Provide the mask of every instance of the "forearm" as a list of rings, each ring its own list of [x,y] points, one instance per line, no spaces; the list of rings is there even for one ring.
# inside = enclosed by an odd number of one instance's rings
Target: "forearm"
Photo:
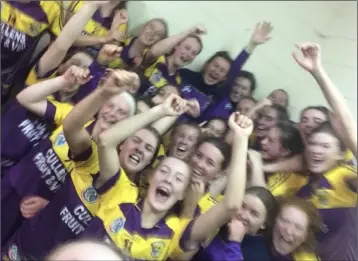
[[[156,58],[162,55],[164,55],[169,53],[173,50],[175,46],[186,38],[190,35],[190,30],[183,32],[173,36],[167,38],[160,41],[151,48],[148,55],[152,58]]]
[[[42,81],[36,84],[29,86],[22,91],[17,95],[17,99],[20,104],[37,115],[42,116],[45,114],[47,105],[47,97],[53,94],[68,85],[68,83],[63,76],[61,76],[48,80]]]
[[[256,49],[257,45],[251,41],[246,45],[245,49],[248,54],[252,54],[255,49]]]
[[[249,184],[250,187],[266,187],[266,183],[264,175],[263,167],[262,165],[258,165],[252,164],[252,173]]]
[[[264,164],[263,169],[265,173],[286,172],[301,172],[304,170],[303,155],[299,154],[293,156],[289,158],[286,158],[277,162]]]
[[[93,15],[97,9],[97,6],[90,4],[85,4],[78,13],[72,16],[52,45],[48,49],[44,55],[40,58],[39,65],[39,76],[43,75],[47,72],[55,68],[62,62],[71,46],[72,46],[76,39],[81,33],[90,19]]]
[[[337,115],[339,120],[343,127],[348,139],[350,140],[349,144],[346,144],[353,153],[356,158],[357,156],[357,132],[356,121],[350,111],[343,96],[335,85],[329,77],[324,69],[320,68],[315,72],[312,73],[312,75],[317,82],[321,89],[327,101]]]
[[[177,120],[180,117],[178,116],[169,116],[165,117],[156,121],[152,124],[152,127],[156,129],[159,133],[162,136],[167,133]]]
[[[256,113],[260,110],[266,106],[266,105],[260,102],[258,102],[249,112],[247,116],[248,117],[253,120],[256,118]]]
[[[228,171],[228,180],[224,199],[226,206],[229,210],[236,210],[240,208],[242,200],[244,195],[246,183],[247,169],[247,165],[246,163],[247,159],[248,137],[240,137],[234,136],[231,162]]]
[[[136,131],[140,129],[145,127],[155,121],[165,116],[163,111],[160,105],[149,110],[148,112],[135,115],[135,116],[128,118],[118,122],[100,135],[100,140],[101,146],[107,147],[108,146],[112,147],[116,147],[123,141],[130,136]]]
[[[100,109],[105,102],[111,97],[106,94],[99,88],[98,88],[90,94],[84,99],[79,102],[72,110],[66,118],[64,122],[64,130],[68,133],[81,130],[86,123],[91,120]]]
[[[104,44],[106,41],[106,37],[104,36],[96,36],[86,35],[82,35],[78,37],[74,43],[75,46],[79,47],[92,46],[100,44]]]

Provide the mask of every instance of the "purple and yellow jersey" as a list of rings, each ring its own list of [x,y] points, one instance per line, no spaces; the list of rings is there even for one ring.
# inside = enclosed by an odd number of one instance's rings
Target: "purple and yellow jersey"
[[[302,261],[300,260],[309,261],[320,261],[320,258],[315,253],[311,252],[298,251],[294,251],[293,253],[283,256],[278,253],[279,252],[273,251],[272,256],[273,256],[273,260],[278,261]]]
[[[107,17],[102,17],[100,10],[98,9],[94,14],[91,19],[87,24],[84,29],[82,34],[92,36],[107,36],[110,32],[110,31],[114,16],[114,11],[111,16]],[[77,13],[82,7],[85,3],[87,1],[72,1],[70,5],[69,4],[67,12],[68,11],[72,13]],[[100,46],[90,46],[92,47],[88,47],[88,50],[95,56],[98,52],[100,48]],[[127,24],[123,24],[118,27],[118,31],[126,34],[127,32],[128,26]]]
[[[108,205],[103,204],[96,217],[91,223],[84,234],[85,237],[101,238],[107,242],[114,245],[126,256],[132,260],[165,260],[173,254],[177,255],[182,251],[180,247],[180,241],[185,240],[190,234],[191,225],[190,220],[181,220],[176,216],[170,214],[158,222],[156,226],[146,229],[141,227],[141,222],[144,200],[139,200],[132,198],[129,200],[126,196],[122,197],[126,194],[127,188],[123,187],[121,194],[122,200],[117,194],[117,203]],[[133,194],[133,189],[129,183],[129,192]]]
[[[297,192],[297,196],[310,200],[319,210],[323,223],[322,233],[317,234],[318,250],[318,254],[322,260],[358,260],[358,255],[356,231],[351,227],[356,227],[357,223],[357,193],[351,190],[346,183],[346,179],[357,178],[357,173],[356,168],[348,165],[339,165],[321,176],[319,180],[313,181],[313,178],[309,180],[308,184],[304,186]]]
[[[117,174],[101,187],[95,189],[93,185],[99,174],[97,147],[93,140],[91,147],[80,155],[71,158],[75,166],[70,175],[66,178],[64,183],[54,196],[48,205],[39,214],[32,218],[25,220],[14,235],[3,249],[3,256],[9,256],[12,249],[16,248],[19,256],[41,260],[51,250],[59,244],[78,237],[82,233],[83,233],[100,207],[100,196],[110,189],[118,178]]]
[[[211,102],[210,98],[206,95],[193,86],[185,84],[182,84],[178,86],[181,93],[181,95],[184,99],[188,100],[192,99],[196,99],[198,101],[200,108],[200,114],[201,114],[206,111],[209,106]],[[182,115],[181,120],[183,117]],[[184,117],[186,117],[185,114]]]
[[[2,69],[4,70],[14,65],[24,53],[35,41],[36,37],[40,35],[44,31],[48,30],[57,37],[62,29],[61,1],[32,1],[28,3],[22,3],[19,1],[1,1],[1,61]]]
[[[148,84],[144,84],[143,88],[144,88],[142,92],[144,92],[146,96],[147,95],[155,92],[157,89],[169,84],[176,86],[180,85],[182,81],[180,75],[179,71],[177,72],[173,75],[169,75],[167,64],[167,58],[165,55],[161,55],[163,56],[158,57],[156,61],[152,63],[149,67],[145,69],[144,74],[146,78]]]
[[[349,165],[356,166],[356,161],[354,160],[356,160],[352,152],[353,151],[347,150],[345,154],[344,159],[345,163]]]
[[[133,45],[135,40],[138,38],[136,37],[132,37],[134,38],[127,38],[123,41],[120,43],[123,48],[119,58],[117,58],[108,65],[109,68],[113,68],[130,69],[137,66],[136,61],[135,61],[137,58],[142,59],[142,57],[137,57],[131,58],[129,52]],[[149,49],[145,49],[143,53],[143,57],[148,50]]]
[[[33,147],[16,165],[8,169],[2,180],[1,189],[1,201],[3,206],[9,210],[1,213],[1,223],[4,228],[3,235],[10,233],[7,229],[11,228],[21,214],[19,206],[22,199],[27,196],[38,195],[47,199],[50,199],[52,195],[60,186],[64,181],[66,173],[66,164],[70,164],[68,160],[66,162],[68,149],[63,149],[62,139],[58,141],[53,137],[57,137],[56,132],[49,139],[40,140],[38,145]],[[46,112],[44,116],[45,120],[52,123],[56,126],[60,126],[72,108],[71,106],[53,101],[48,101]],[[60,146],[55,146],[55,142],[61,142]],[[62,160],[58,155],[64,154]]]
[[[309,177],[294,173],[270,173],[265,175],[266,179],[266,183],[268,188],[272,194],[276,197],[285,196],[294,196],[299,189],[308,182],[308,178]]]

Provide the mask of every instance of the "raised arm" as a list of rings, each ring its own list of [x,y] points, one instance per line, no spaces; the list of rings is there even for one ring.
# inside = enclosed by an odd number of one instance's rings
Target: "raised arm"
[[[297,53],[293,53],[293,57],[302,68],[311,73],[311,74],[316,81],[320,87],[327,101],[332,108],[335,114],[337,114],[337,118],[343,128],[344,134],[346,137],[347,142],[346,146],[351,150],[357,159],[357,123],[350,111],[344,98],[344,97],[329,77],[323,67],[321,63],[321,52],[319,44],[309,43],[302,43],[295,45],[302,51],[303,57],[299,57]]]
[[[228,77],[226,86],[228,86],[230,89],[232,85],[237,76],[248,59],[250,54],[252,54],[254,50],[255,50],[257,46],[266,43],[270,38],[270,34],[273,29],[273,28],[269,22],[264,22],[262,23],[257,23],[252,34],[251,35],[248,43],[245,47],[239,54],[233,62],[231,66],[230,72]],[[227,88],[226,89],[226,91],[230,91]]]
[[[248,153],[250,162],[251,170],[251,174],[250,179],[247,184],[247,188],[252,187],[260,186],[261,187],[266,187],[266,183],[264,175],[262,157],[260,153],[256,151],[252,150],[249,150]]]
[[[225,193],[224,200],[213,207],[208,211],[200,216],[194,223],[191,232],[190,243],[196,242],[200,242],[212,235],[222,226],[228,222],[233,214],[241,207],[245,191],[246,184],[247,168],[246,164],[247,158],[247,152],[249,137],[253,129],[253,124],[251,120],[245,116],[241,115],[238,113],[233,113],[229,119],[229,127],[234,133],[235,137],[233,141],[232,156],[230,165],[228,171],[228,181]]]
[[[266,173],[270,173],[281,172],[285,173],[292,172],[299,173],[303,172],[305,168],[303,156],[302,154],[299,154],[295,155],[291,156],[293,157],[286,158],[273,163],[265,163],[263,166],[263,171]]]
[[[206,30],[203,26],[199,25],[197,25],[181,33],[171,36],[160,41],[150,48],[150,49],[145,56],[143,60],[143,64],[148,65],[152,63],[154,61],[159,57],[166,54],[170,53],[174,48],[175,46],[187,38],[188,36],[193,35],[199,35],[203,34],[207,31]]]
[[[255,120],[258,111],[259,111],[265,107],[268,106],[272,106],[272,101],[267,98],[265,98],[256,103],[256,105],[250,109],[247,116],[253,120]]]
[[[45,115],[47,107],[47,97],[65,88],[68,90],[71,90],[78,87],[76,86],[82,85],[88,82],[91,78],[90,73],[88,69],[83,69],[76,66],[71,66],[65,73],[64,75],[48,80],[42,81],[36,84],[30,86],[26,88],[17,95],[18,102],[28,110],[41,117]]]
[[[91,138],[88,132],[84,128],[85,124],[90,121],[105,103],[113,96],[125,90],[127,86],[133,83],[138,77],[135,73],[119,70],[115,71],[110,71],[104,81],[89,95],[77,104],[66,118],[63,124],[64,133],[71,152],[75,156],[80,154],[91,146]]]
[[[77,37],[81,34],[86,25],[98,8],[109,1],[88,1],[80,10],[77,14],[73,15],[65,26],[60,34],[40,59],[39,63],[38,72],[40,76],[44,76],[48,72],[58,67],[63,60],[68,51],[75,41]]]
[[[169,115],[174,116],[178,114],[182,114],[186,109],[186,101],[175,95],[171,95],[166,99],[164,103],[153,108],[148,111],[123,120],[113,125],[112,127],[100,134],[98,145],[99,161],[101,174],[96,185],[100,186],[118,172],[120,168],[120,163],[118,157],[117,146],[138,130],[163,117]]]

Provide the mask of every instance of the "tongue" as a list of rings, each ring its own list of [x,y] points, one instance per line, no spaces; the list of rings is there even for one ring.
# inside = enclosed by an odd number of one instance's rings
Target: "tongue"
[[[166,202],[166,201],[168,198],[168,196],[163,193],[159,192],[156,193],[156,194],[158,201],[162,203]]]

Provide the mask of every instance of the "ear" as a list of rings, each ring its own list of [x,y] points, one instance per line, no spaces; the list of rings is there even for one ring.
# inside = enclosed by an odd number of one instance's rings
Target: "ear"
[[[286,157],[290,155],[291,153],[292,152],[288,149],[281,148],[281,155],[284,157]]]

